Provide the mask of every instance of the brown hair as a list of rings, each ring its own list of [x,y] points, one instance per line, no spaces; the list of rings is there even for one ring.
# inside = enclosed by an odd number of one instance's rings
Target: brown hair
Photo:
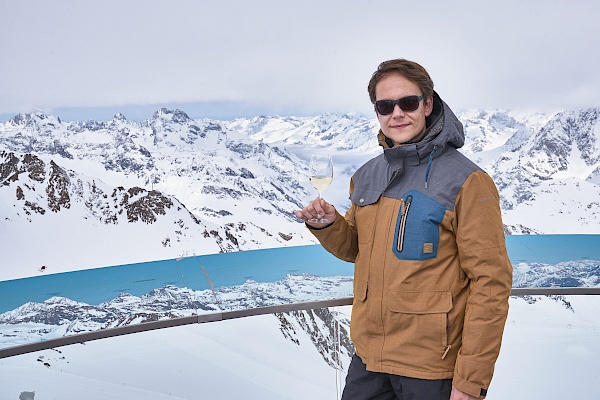
[[[432,80],[427,71],[420,64],[404,59],[395,59],[393,60],[385,61],[381,63],[373,74],[368,85],[368,91],[370,99],[373,104],[376,102],[376,84],[383,78],[394,73],[398,73],[402,75],[419,86],[423,94],[426,98],[433,95],[433,89],[434,85]]]

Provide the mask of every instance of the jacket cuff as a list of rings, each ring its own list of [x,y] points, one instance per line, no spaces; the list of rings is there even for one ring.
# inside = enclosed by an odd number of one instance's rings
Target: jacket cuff
[[[469,381],[465,379],[460,376],[455,372],[452,384],[459,390],[472,396],[482,399],[486,397],[487,393],[487,389],[479,385]]]
[[[326,229],[333,225],[333,223],[331,223],[323,227],[319,228],[314,227],[309,225],[305,223],[305,225],[309,230],[313,231],[317,231],[321,230]]]
[[[455,373],[452,379],[452,385],[462,392],[469,394],[478,398],[479,399],[484,399],[487,394],[487,389],[482,387],[459,376]]]
[[[325,230],[335,225],[339,227],[341,222],[344,218],[336,209],[335,214],[336,212],[336,218],[334,222],[320,228],[316,228],[309,225],[305,223],[306,227],[311,231],[313,231],[315,235],[319,235],[315,232]]]

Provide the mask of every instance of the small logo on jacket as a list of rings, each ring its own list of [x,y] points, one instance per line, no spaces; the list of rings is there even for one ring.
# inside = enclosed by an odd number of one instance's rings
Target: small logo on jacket
[[[433,243],[424,243],[423,246],[423,253],[428,254],[429,254],[433,253],[434,249],[433,247]]]

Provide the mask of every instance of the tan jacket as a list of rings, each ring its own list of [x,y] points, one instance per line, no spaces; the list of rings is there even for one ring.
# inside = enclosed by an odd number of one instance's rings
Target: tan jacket
[[[355,173],[351,182],[351,207],[343,218],[339,213],[333,224],[326,228],[312,231],[325,248],[340,259],[355,263],[351,336],[357,352],[369,370],[423,379],[453,379],[453,385],[463,392],[482,398],[486,395],[500,348],[512,282],[512,267],[507,255],[497,189],[489,176],[456,150],[464,141],[462,126],[447,106],[436,96],[433,120],[428,122],[430,140],[425,143],[389,148],[380,132],[380,140],[385,149],[383,154],[368,162]]]

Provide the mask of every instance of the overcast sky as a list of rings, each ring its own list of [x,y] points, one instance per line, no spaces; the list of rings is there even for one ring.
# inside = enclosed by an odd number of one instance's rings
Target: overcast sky
[[[483,1],[325,0],[308,1],[262,0],[173,0],[163,1],[93,0],[0,0],[0,120],[37,108],[66,120],[109,119],[119,110],[129,119],[147,119],[160,107],[179,108],[193,117],[229,118],[262,115],[316,115],[327,112],[360,112],[371,116],[372,110],[365,86],[379,62],[393,58],[407,58],[419,62],[430,72],[439,95],[453,108],[487,107],[545,111],[573,108],[600,107],[600,2],[575,0],[526,1],[522,0]]]

